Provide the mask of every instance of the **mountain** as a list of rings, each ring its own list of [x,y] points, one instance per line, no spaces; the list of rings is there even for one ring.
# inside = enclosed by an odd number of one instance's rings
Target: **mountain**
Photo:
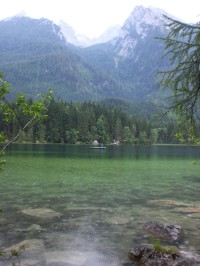
[[[65,22],[62,19],[59,23],[60,28],[61,26],[61,31],[65,38],[67,42],[78,46],[82,46],[77,37],[73,28]]]
[[[156,75],[159,70],[167,67],[167,62],[161,59],[164,52],[164,44],[156,38],[159,37],[165,37],[169,30],[165,27],[166,21],[165,17],[162,14],[166,12],[153,8],[146,8],[139,6],[134,9],[130,16],[125,22],[119,33],[119,35],[109,42],[104,44],[97,45],[81,50],[82,55],[85,61],[98,71],[101,71],[106,73],[113,77],[117,83],[123,87],[121,94],[122,97],[128,99],[145,99],[154,97],[159,91],[158,81]]]
[[[49,88],[53,88],[56,97],[60,97],[66,100],[86,100],[90,99],[95,100],[100,99],[101,95],[105,95],[109,92],[118,89],[114,81],[106,74],[102,74],[94,69],[83,60],[66,41],[59,26],[46,19],[33,19],[26,17],[13,17],[13,18],[0,21],[0,55],[1,59],[0,64],[0,69],[8,81],[13,84],[13,95],[20,91],[31,96],[41,92],[46,92]]]
[[[31,95],[35,95],[39,92],[44,92],[53,87],[56,96],[68,101],[93,100],[102,100],[106,98],[118,99],[122,99],[136,102],[160,103],[163,96],[159,90],[158,81],[156,75],[157,71],[168,66],[166,61],[161,60],[164,50],[164,46],[162,42],[155,37],[165,37],[169,30],[165,27],[165,19],[162,15],[163,11],[153,8],[145,8],[140,6],[135,8],[116,36],[108,41],[87,47],[81,47],[71,44],[76,41],[79,42],[76,35],[71,27],[63,22],[59,26],[44,18],[40,19],[33,19],[26,17],[15,17],[8,20],[4,20],[0,21],[0,53],[1,59],[0,66],[0,70],[5,73],[6,79],[13,84],[14,92],[20,91]]]
[[[76,46],[85,47],[90,45],[91,41],[91,39],[87,37],[76,33],[72,27],[62,20],[59,23],[60,28],[61,26],[61,31],[65,38],[67,42],[72,44]]]
[[[121,28],[121,26],[119,25],[115,25],[108,28],[108,29],[97,38],[92,39],[90,45],[90,46],[93,45],[101,43],[105,43],[111,40],[117,36],[118,36],[119,32]]]
[[[85,47],[91,46],[95,44],[101,43],[105,43],[109,41],[118,35],[120,28],[119,24],[108,28],[104,33],[97,38],[89,38],[83,35],[77,34],[72,27],[62,20],[59,23],[60,28],[61,26],[61,31],[65,38],[67,42],[68,42],[76,46]]]

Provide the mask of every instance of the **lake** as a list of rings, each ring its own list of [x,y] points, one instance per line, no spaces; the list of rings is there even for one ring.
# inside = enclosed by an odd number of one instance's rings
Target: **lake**
[[[43,261],[40,265],[55,266],[104,266],[108,265],[115,266],[124,265],[129,262],[128,251],[139,243],[147,243],[152,242],[152,238],[143,230],[143,225],[148,221],[154,220],[161,222],[181,225],[184,231],[184,239],[174,244],[184,249],[200,250],[200,236],[197,232],[200,228],[200,147],[178,146],[110,146],[103,150],[94,150],[85,145],[11,145],[5,156],[7,163],[4,172],[0,174],[1,183],[0,190],[0,206],[4,211],[0,218],[0,250],[25,240],[36,239],[41,245],[38,252],[42,253]],[[29,263],[21,265],[36,265],[33,259]],[[10,265],[5,262],[0,261],[0,265]]]

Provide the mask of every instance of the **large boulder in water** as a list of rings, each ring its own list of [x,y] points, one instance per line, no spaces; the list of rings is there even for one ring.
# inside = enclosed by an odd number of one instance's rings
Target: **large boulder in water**
[[[134,263],[137,263],[137,265],[146,266],[200,266],[200,258],[198,254],[192,254],[189,252],[182,252],[177,249],[174,247],[169,247],[161,246],[156,248],[154,245],[150,244],[141,244],[143,245],[139,245],[134,248],[130,250],[129,255],[130,260]]]
[[[159,222],[155,221],[150,221],[146,223],[145,222],[144,228],[145,230],[159,238],[172,242],[174,241],[178,241],[180,239],[182,231],[181,226],[179,225],[163,224]]]

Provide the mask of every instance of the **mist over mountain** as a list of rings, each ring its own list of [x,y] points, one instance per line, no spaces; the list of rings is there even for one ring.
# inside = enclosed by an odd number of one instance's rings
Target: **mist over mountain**
[[[68,101],[101,100],[110,98],[115,99],[122,99],[132,101],[157,101],[162,98],[162,92],[160,92],[156,75],[157,71],[167,67],[167,62],[161,59],[164,51],[164,44],[155,37],[165,37],[169,30],[165,27],[166,21],[162,14],[167,14],[163,11],[155,8],[145,8],[140,6],[135,8],[122,27],[113,28],[110,32],[93,41],[95,44],[88,46],[92,41],[76,35],[73,29],[63,21],[58,25],[47,19],[34,19],[22,16],[0,21],[0,54],[1,58],[0,69],[4,74],[7,80],[13,84],[13,90],[14,94],[20,91],[29,95],[33,96],[40,92],[44,93],[50,88],[54,89],[55,96]]]
[[[100,43],[105,43],[109,41],[118,35],[119,32],[121,27],[118,25],[113,26],[108,28],[104,33],[97,38],[90,38],[86,36],[78,34],[74,31],[72,27],[62,20],[59,23],[59,25],[63,34],[67,41],[68,42],[77,46],[84,47],[92,46],[92,45]]]

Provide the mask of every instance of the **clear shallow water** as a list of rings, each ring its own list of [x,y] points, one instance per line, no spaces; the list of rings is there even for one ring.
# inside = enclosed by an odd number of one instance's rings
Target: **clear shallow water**
[[[122,146],[116,147],[110,146],[103,150],[90,150],[89,146],[47,145],[13,145],[6,154],[7,166],[5,170],[0,176],[1,183],[0,190],[0,206],[4,211],[0,223],[0,244],[3,249],[26,239],[40,239],[44,244],[44,251],[46,258],[46,265],[51,265],[56,259],[68,265],[83,266],[90,265],[97,266],[110,265],[117,266],[129,261],[127,255],[130,248],[140,243],[148,242],[153,240],[141,229],[146,221],[155,220],[162,222],[180,224],[184,230],[184,239],[176,245],[183,248],[200,250],[200,237],[197,233],[200,227],[200,148],[183,146],[160,146],[144,147]],[[60,217],[46,218],[27,215],[22,211],[31,208],[50,209],[59,213]],[[29,228],[34,224],[40,226],[40,230],[33,230]]]

